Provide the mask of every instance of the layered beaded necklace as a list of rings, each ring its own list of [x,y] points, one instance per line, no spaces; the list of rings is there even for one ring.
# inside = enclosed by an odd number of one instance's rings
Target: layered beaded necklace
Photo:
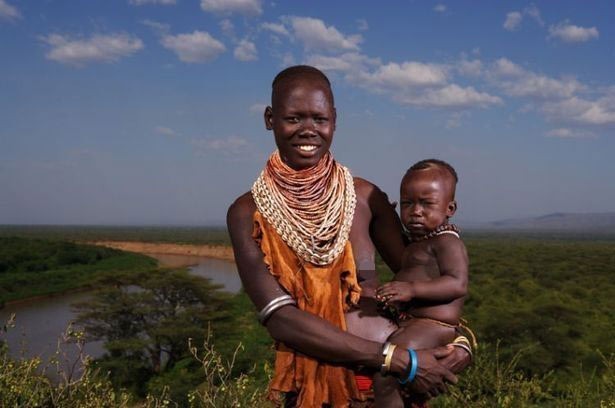
[[[335,161],[330,153],[325,154],[315,166],[300,170],[295,170],[284,164],[277,149],[270,157],[264,169],[254,184],[251,191],[258,210],[275,229],[278,234],[294,251],[299,258],[316,265],[327,265],[334,261],[343,251],[351,229],[356,203],[356,198],[353,179],[348,169]]]
[[[426,240],[434,237],[440,235],[448,233],[455,235],[459,238],[460,229],[456,225],[447,223],[439,226],[434,230],[426,234],[418,236],[410,234],[408,230],[404,227],[404,232],[411,242],[416,242]]]

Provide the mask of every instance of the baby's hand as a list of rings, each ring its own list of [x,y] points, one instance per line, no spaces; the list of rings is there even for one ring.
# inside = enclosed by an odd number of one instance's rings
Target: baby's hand
[[[377,289],[377,299],[386,303],[399,302],[408,302],[414,297],[414,293],[413,284],[409,282],[392,281],[384,284]]]

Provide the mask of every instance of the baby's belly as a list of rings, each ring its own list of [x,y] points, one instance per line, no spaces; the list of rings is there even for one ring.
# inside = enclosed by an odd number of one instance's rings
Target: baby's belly
[[[362,296],[359,302],[359,307],[353,309],[345,315],[348,332],[362,338],[382,343],[384,343],[391,334],[396,331],[398,327],[395,323],[379,314],[376,305],[375,298]]]
[[[458,325],[460,317],[459,308],[451,304],[444,305],[411,307],[408,311],[413,317],[428,318],[452,325]]]

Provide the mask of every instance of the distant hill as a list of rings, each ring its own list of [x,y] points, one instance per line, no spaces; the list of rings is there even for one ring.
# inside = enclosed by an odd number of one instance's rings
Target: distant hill
[[[587,232],[615,233],[615,212],[608,212],[606,213],[554,213],[537,217],[512,219],[503,220],[476,225],[475,227],[481,229],[514,230],[537,231]]]

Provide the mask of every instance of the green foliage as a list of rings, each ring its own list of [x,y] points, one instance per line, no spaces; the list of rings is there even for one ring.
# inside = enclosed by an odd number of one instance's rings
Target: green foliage
[[[97,408],[122,408],[132,406],[130,395],[122,391],[116,391],[108,380],[90,367],[82,353],[79,358],[84,358],[86,364],[82,373],[74,378],[73,373],[63,375],[56,385],[45,376],[45,372],[54,366],[59,367],[59,360],[45,364],[38,358],[27,359],[23,358],[15,360],[10,358],[6,345],[0,344],[0,407],[47,407],[70,408],[74,407]],[[63,345],[67,346],[68,342],[83,351],[83,337],[80,333],[72,332],[69,328],[65,336]],[[10,321],[0,331],[0,335],[6,332],[13,325]],[[57,357],[63,353],[58,348]]]
[[[201,352],[195,347],[191,345],[192,356],[201,364],[205,380],[193,391],[188,394],[188,399],[191,407],[205,408],[232,407],[258,407],[273,406],[265,400],[265,390],[254,377],[252,370],[235,375],[234,365],[238,354],[241,349],[241,345],[236,348],[230,359],[225,359],[207,339]],[[271,374],[266,370],[267,377]]]
[[[156,265],[156,261],[144,256],[101,247],[65,242],[11,237],[7,238],[0,237],[0,305],[4,302],[33,296],[49,294],[82,287],[95,283],[102,277],[142,270]]]
[[[574,240],[477,236],[465,235],[471,262],[471,286],[464,311],[482,346],[473,365],[461,375],[459,386],[450,387],[451,393],[430,402],[435,407],[479,406],[530,407],[615,407],[615,280],[615,244],[611,241]],[[46,273],[41,265],[63,259],[74,263],[64,267],[68,276],[79,276],[80,270],[111,263],[113,274],[100,273],[110,285],[105,300],[121,334],[108,343],[108,356],[89,366],[89,390],[95,383],[97,388],[88,394],[102,406],[119,406],[131,395],[144,395],[143,406],[168,406],[219,407],[243,405],[264,406],[263,396],[273,356],[272,342],[268,334],[256,321],[254,309],[246,295],[242,293],[224,301],[210,316],[223,312],[211,324],[214,333],[200,354],[187,346],[186,339],[192,336],[194,345],[203,341],[207,319],[198,322],[200,336],[181,331],[192,323],[179,317],[164,320],[164,312],[156,315],[161,323],[157,330],[139,331],[140,313],[154,310],[155,296],[145,296],[146,290],[141,285],[151,273],[151,266],[130,269],[128,258],[112,256],[89,263],[92,258],[82,255],[46,256],[48,261],[28,263],[31,259],[21,258],[19,275],[13,275],[14,281],[2,281],[9,267],[6,257],[0,256],[0,292],[5,283],[26,285],[31,277]],[[9,364],[7,360],[0,361],[0,401],[38,401],[47,406],[81,406],[85,404],[54,405],[46,402],[60,390],[37,374],[34,366],[41,366],[38,360],[20,360]],[[179,351],[171,364],[161,357],[159,372],[155,371],[151,351],[158,347],[146,338],[169,338],[176,333]],[[377,267],[382,280],[390,280],[391,276],[379,259]],[[170,285],[162,276],[155,275],[161,286]],[[82,398],[88,393],[74,391],[71,398]],[[242,342],[242,351],[235,354],[235,346]],[[111,373],[111,381],[97,372]],[[130,297],[138,294],[139,302]]]
[[[557,385],[575,378],[579,369],[600,370],[604,369],[599,352],[609,355],[615,353],[615,290],[615,244],[611,242],[518,240],[512,239],[466,239],[471,262],[470,293],[463,311],[481,340],[493,344],[499,341],[502,360],[511,361],[520,350],[525,351],[517,366],[529,375],[543,375],[553,371],[558,379]]]
[[[557,387],[558,380],[551,374],[528,376],[516,366],[524,359],[524,351],[519,352],[510,359],[503,359],[499,347],[486,346],[478,349],[474,363],[460,377],[458,386],[449,387],[449,393],[430,402],[430,406],[437,408],[449,408],[467,406],[482,408],[501,407],[505,408],[512,407],[604,407],[615,406],[615,390],[613,386],[615,379],[615,358],[612,356],[603,360],[603,372],[601,376],[590,375],[586,378],[580,374],[575,382]]]
[[[94,294],[92,300],[74,305],[79,313],[77,321],[84,329],[90,340],[104,340],[107,354],[96,362],[97,367],[111,374],[112,381],[118,386],[128,388],[140,395],[145,395],[145,385],[151,378],[173,369],[179,361],[189,356],[187,339],[192,338],[198,341],[203,341],[208,323],[224,320],[229,316],[224,307],[227,296],[218,291],[219,287],[202,278],[190,275],[184,270],[173,270],[158,269],[131,274],[102,281],[103,289]],[[186,384],[196,386],[198,377]]]

